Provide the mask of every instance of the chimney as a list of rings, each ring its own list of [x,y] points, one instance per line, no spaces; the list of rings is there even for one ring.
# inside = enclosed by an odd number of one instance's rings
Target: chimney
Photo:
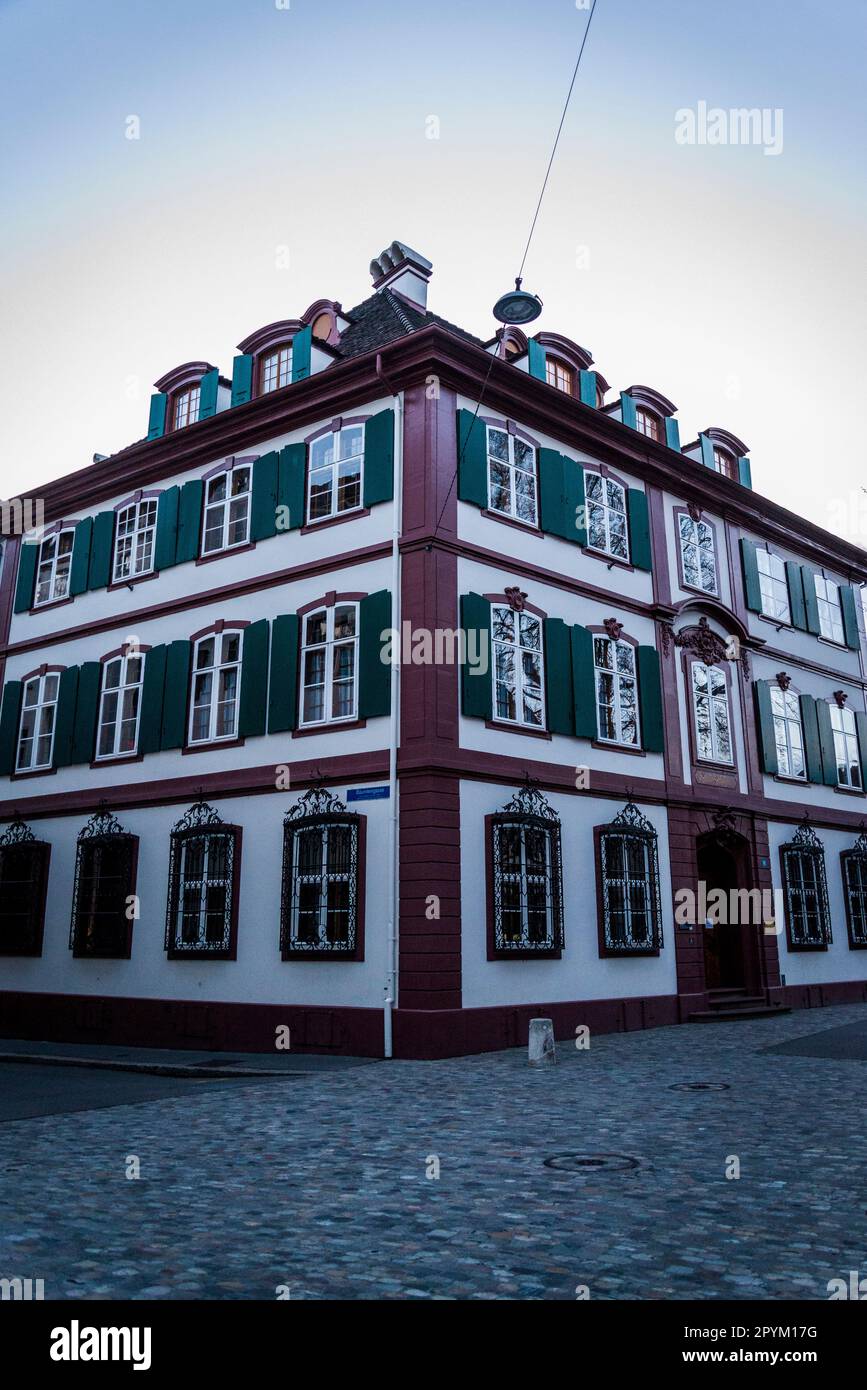
[[[395,241],[375,259],[370,262],[370,269],[374,288],[378,293],[387,288],[401,295],[423,311],[427,310],[427,290],[433,266],[425,257],[399,241]]]

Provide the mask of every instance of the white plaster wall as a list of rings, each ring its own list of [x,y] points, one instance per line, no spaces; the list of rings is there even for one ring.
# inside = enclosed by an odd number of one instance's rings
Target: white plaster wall
[[[851,849],[857,836],[853,831],[840,831],[821,828],[816,832],[824,847],[829,906],[833,941],[825,951],[789,951],[784,921],[778,918],[782,930],[778,938],[781,971],[788,985],[818,984],[829,982],[867,979],[867,950],[850,950],[839,855],[844,850]],[[782,889],[780,846],[792,840],[797,826],[769,821],[768,827],[771,868],[774,889]]]
[[[142,916],[134,923],[131,959],[113,961],[74,959],[68,944],[77,834],[86,822],[85,816],[54,818],[33,822],[34,833],[52,845],[42,958],[0,958],[0,990],[213,1001],[375,1007],[382,1003],[387,960],[387,922],[381,893],[388,876],[387,841],[388,800],[349,805],[367,816],[367,883],[364,961],[282,962],[279,942],[283,815],[298,800],[295,793],[276,794],[210,800],[225,822],[242,826],[237,961],[168,960],[164,948],[167,903],[170,830],[187,809],[185,805],[128,810],[118,816],[124,829],[140,836],[137,884]],[[347,785],[331,789],[345,802]]]
[[[461,781],[462,859],[461,866],[463,1007],[668,995],[677,993],[671,882],[665,807],[642,805],[641,809],[658,831],[664,950],[655,958],[599,959],[596,905],[596,880],[593,827],[610,822],[622,808],[621,802],[584,795],[545,794],[561,820],[565,947],[560,961],[491,961],[487,960],[485,816],[500,811],[516,792],[513,785]]]

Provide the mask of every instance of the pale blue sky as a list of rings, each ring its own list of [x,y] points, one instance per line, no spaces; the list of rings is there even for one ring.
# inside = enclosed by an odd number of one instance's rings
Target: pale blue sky
[[[318,295],[353,304],[369,293],[368,263],[392,238],[404,239],[435,262],[430,307],[485,337],[494,329],[489,306],[514,277],[587,13],[568,0],[442,0],[430,5],[378,0],[294,0],[283,10],[272,0],[0,0],[0,107],[5,135],[0,163],[4,203],[1,494],[14,494],[142,437],[152,381],[181,360],[206,357],[228,373],[237,341],[262,323],[299,313]],[[541,326],[587,345],[615,390],[637,381],[658,387],[678,404],[684,441],[711,423],[731,429],[751,446],[756,489],[867,544],[864,454],[859,429],[865,372],[864,178],[866,5],[860,0],[730,0],[720,5],[692,0],[600,0],[525,279],[546,300]],[[754,147],[681,147],[674,140],[675,112],[704,100],[711,106],[783,108],[784,145],[777,159]],[[141,118],[141,140],[124,138],[130,115]],[[440,118],[440,139],[425,138],[430,115]],[[289,269],[278,269],[278,248],[289,248]]]

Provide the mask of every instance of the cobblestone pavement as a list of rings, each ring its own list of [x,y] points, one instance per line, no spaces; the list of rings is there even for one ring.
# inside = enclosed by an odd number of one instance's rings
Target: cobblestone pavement
[[[573,1299],[580,1284],[596,1299],[730,1298],[827,1299],[827,1281],[867,1267],[864,1101],[867,1063],[854,1057],[793,1055],[765,1049],[845,1025],[867,1024],[867,1006],[850,1006],[753,1021],[596,1037],[585,1053],[561,1042],[557,1068],[530,1069],[520,1051],[435,1063],[404,1062],[233,1087],[205,1082],[181,1098],[6,1123],[0,1127],[0,1276],[44,1278],[46,1298],[274,1298],[281,1284],[296,1298],[464,1298]],[[568,1153],[629,1155],[641,1163],[625,1172],[561,1171],[544,1165],[547,1157]],[[726,1083],[728,1090],[671,1090],[689,1082]],[[128,1155],[140,1159],[141,1178],[126,1178]],[[741,1178],[726,1179],[726,1163],[739,1158]]]

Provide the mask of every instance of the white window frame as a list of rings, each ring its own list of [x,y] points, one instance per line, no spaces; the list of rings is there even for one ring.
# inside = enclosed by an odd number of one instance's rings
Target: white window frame
[[[60,681],[60,672],[50,671],[40,675],[29,677],[23,682],[16,748],[15,769],[17,773],[38,771],[51,768],[53,763]],[[48,734],[49,743],[47,760],[35,761],[40,738],[46,737],[45,732],[39,733],[43,711],[50,711],[50,730]],[[30,738],[30,760],[24,764],[21,759],[25,713],[34,712],[33,733]],[[32,705],[26,705],[28,691],[36,685],[37,699]],[[54,682],[54,693],[51,698],[45,699],[46,683],[50,681]]]
[[[70,596],[70,588],[75,527],[65,527],[44,538],[40,544],[35,576],[33,609],[66,599]],[[40,599],[41,571],[48,566],[49,591],[47,596]],[[60,560],[66,561],[63,587],[59,592],[55,592],[58,581],[58,565]],[[67,536],[71,537],[68,551],[59,556],[61,539]],[[45,550],[50,548],[50,554],[46,559]]]
[[[532,452],[532,469],[525,468],[517,462],[515,447],[516,436],[503,427],[487,425],[486,430],[486,447],[488,502],[489,509],[497,515],[507,516],[520,524],[535,528],[539,523],[538,468],[538,449],[528,440],[521,438],[521,443]],[[520,517],[517,508],[517,473],[532,479],[532,517]],[[492,474],[495,465],[506,469],[508,473],[509,508],[497,507],[493,499],[494,484]],[[494,432],[505,437],[507,441],[507,460],[497,458],[492,452],[491,437]]]
[[[770,689],[770,695],[779,775],[794,780],[807,782],[807,774],[805,742],[799,695],[792,689],[785,691],[773,685]],[[791,734],[794,727],[798,730],[798,743],[802,765],[801,773],[792,771],[796,742]],[[787,767],[783,768],[781,758],[781,750],[784,754]]]
[[[714,530],[710,524],[702,520],[696,521],[686,512],[682,512],[677,515],[678,535],[684,586],[688,587],[715,597],[719,597],[719,579]],[[713,562],[713,587],[708,587],[704,582],[704,573],[701,562],[703,538],[707,543],[703,548],[709,552]],[[695,548],[698,584],[690,584],[687,577],[687,564],[685,551],[688,546]],[[690,532],[688,536],[684,534],[684,523],[689,525]]]
[[[562,393],[574,398],[575,370],[562,359],[546,354],[546,383]]]
[[[492,661],[492,685],[493,715],[498,722],[543,732],[547,726],[544,649],[544,631],[542,619],[535,614],[513,610],[509,604],[494,604],[491,609]],[[514,718],[500,712],[497,691],[500,670],[499,649],[510,651],[513,685],[510,690],[514,697],[516,714]],[[538,657],[539,679],[539,721],[525,717],[525,694],[534,687],[525,677],[523,657],[524,651]],[[498,613],[512,616],[513,637],[504,639],[497,636]],[[523,621],[534,624],[538,630],[539,642],[537,647],[523,641]]]
[[[120,509],[116,517],[113,573],[113,583],[125,582],[153,572],[155,549],[158,503],[156,497],[147,497]],[[132,527],[124,533],[122,529],[132,513]],[[129,567],[124,571],[123,562]]]
[[[201,556],[209,556],[237,549],[249,543],[252,501],[252,464],[248,463],[239,463],[206,479],[205,486],[201,543]],[[243,536],[233,541],[228,540],[230,527],[236,524],[238,518],[232,518],[232,505],[242,500],[246,501]],[[209,515],[218,509],[223,509],[220,524],[220,544],[208,547]],[[232,481],[235,476],[244,472],[248,475],[246,488],[232,495]],[[211,488],[222,480],[225,480],[225,495],[222,499],[210,500]]]
[[[697,758],[702,761],[734,766],[734,745],[728,687],[724,671],[720,666],[693,660],[691,664],[691,689]],[[707,705],[708,725],[710,740],[710,754],[702,753],[700,746],[699,719],[699,701],[705,701]],[[716,714],[721,708],[724,712],[726,732],[728,736],[729,754],[725,755],[720,751],[717,727]],[[705,673],[706,691],[702,692],[697,688],[696,675],[701,672]],[[714,675],[722,681],[722,693],[714,693],[712,682]]]
[[[818,574],[813,574],[820,625],[820,635],[826,640],[841,646],[846,646],[845,631],[839,585],[834,581]]]
[[[106,660],[103,664],[96,734],[95,761],[108,761],[120,757],[131,757],[137,754],[142,702],[142,692],[146,654],[139,651],[133,651]],[[127,691],[136,691],[134,741],[131,749],[119,748],[122,726],[126,722],[122,713]],[[110,752],[100,753],[103,727],[113,726],[112,747]],[[119,681],[117,686],[108,687],[106,683],[109,671],[116,663],[120,663]],[[109,699],[113,695],[117,697],[114,719],[108,722],[104,717],[104,711]],[[138,680],[129,680],[129,665],[131,661],[139,661]]]
[[[293,347],[290,341],[265,352],[261,360],[261,394],[268,394],[291,383],[292,379],[293,357]],[[269,385],[267,380],[271,363],[276,363],[273,382]]]
[[[762,547],[757,547],[756,554],[762,605],[762,614],[774,621],[790,625],[792,621],[787,578],[784,561],[776,554]],[[774,611],[779,606],[781,611]],[[783,599],[779,599],[782,591]]]
[[[189,747],[235,740],[238,736],[238,722],[242,674],[244,628],[225,627],[222,631],[205,634],[194,643],[192,660],[188,738]],[[198,678],[211,675],[208,702],[208,728],[206,736],[194,737],[197,710],[205,708],[205,701],[196,701]],[[234,707],[231,729],[217,734],[219,707],[230,702]],[[223,639],[238,637],[238,657],[228,661],[222,657]],[[210,665],[199,668],[198,663],[199,651],[203,645],[212,641],[214,645],[213,660]],[[224,676],[233,671],[235,675],[234,694],[231,701],[221,698]]]
[[[366,421],[343,425],[339,430],[325,431],[310,442],[308,454],[306,524],[313,525],[363,509],[366,442]],[[358,501],[351,506],[338,508],[340,465],[358,460],[359,465],[358,476]],[[330,470],[329,494],[330,510],[326,513],[313,516],[312,511],[314,474],[324,474]],[[340,444],[345,434],[361,430],[361,452],[340,458]],[[332,441],[332,457],[330,463],[314,465],[314,449],[329,437]]]
[[[173,406],[173,429],[177,430],[198,422],[200,413],[201,384],[197,383],[181,389],[175,396]]]
[[[855,714],[853,710],[829,702],[837,771],[837,786],[863,792],[860,751]],[[853,769],[857,769],[857,777],[853,777]]]
[[[641,727],[637,659],[637,649],[633,643],[592,632],[597,726],[597,736],[599,741],[613,747],[641,748]],[[602,733],[602,721],[599,714],[604,703],[600,700],[601,676],[611,676],[613,680],[613,708],[616,737],[612,739]],[[632,680],[635,692],[634,710],[635,722],[635,740],[630,740],[623,738],[623,712],[621,681]],[[611,668],[597,664],[597,645],[601,641],[614,649]],[[622,648],[631,652],[632,672],[619,672],[617,665],[617,651]]]
[[[360,607],[358,601],[337,601],[333,606],[322,605],[302,615],[302,638],[300,672],[300,727],[314,727],[351,722],[358,718],[359,646]],[[352,646],[351,706],[349,713],[334,716],[334,659],[336,649]],[[305,719],[305,692],[318,687],[323,687],[323,718]],[[335,636],[336,612],[352,608],[354,615],[354,635],[346,637]],[[306,679],[308,654],[324,651],[323,680],[308,683]],[[326,635],[324,641],[309,641],[308,636],[308,624],[324,614],[326,619]],[[348,681],[344,680],[336,683],[346,685]]]
[[[663,437],[664,433],[660,419],[655,413],[639,405],[636,409],[636,428],[639,433],[655,442],[664,442]]]
[[[627,505],[627,490],[621,483],[595,469],[584,468],[585,503],[587,524],[588,548],[597,554],[604,554],[621,563],[630,563],[630,538]],[[590,540],[590,528],[591,512],[594,508],[602,511],[605,531],[605,546],[594,545]],[[612,514],[622,515],[624,520],[623,534],[625,545],[625,555],[618,555],[612,546],[612,535],[610,518]],[[590,477],[599,478],[605,500],[601,501],[597,498],[591,498],[588,483]],[[616,488],[622,497],[622,509],[611,506],[608,500],[608,486]]]

